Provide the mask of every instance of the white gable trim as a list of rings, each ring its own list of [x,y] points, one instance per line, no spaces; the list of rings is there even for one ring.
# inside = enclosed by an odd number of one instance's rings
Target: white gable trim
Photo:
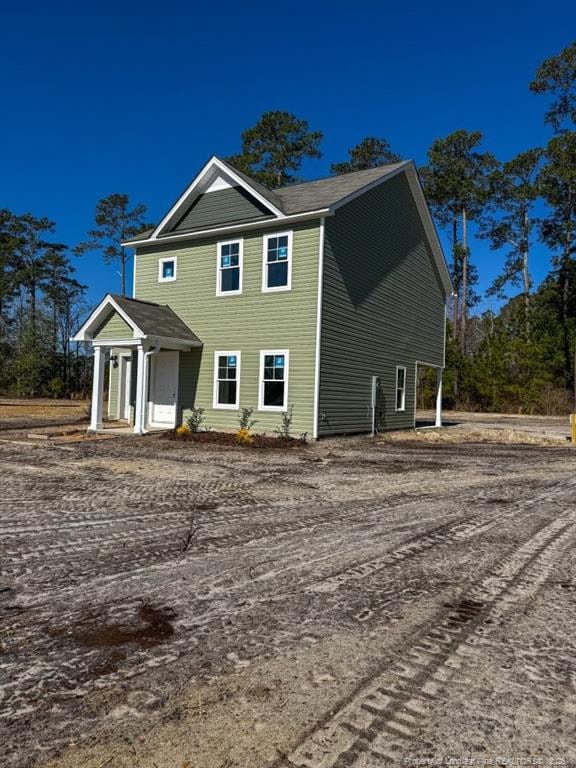
[[[162,220],[151,235],[150,239],[155,240],[178,213],[187,207],[195,196],[202,190],[202,184],[215,169],[220,172],[217,176],[230,179],[236,185],[241,187],[279,218],[284,218],[284,214],[266,199],[253,187],[215,156],[213,156],[202,169],[179,199]]]
[[[142,331],[118,304],[109,293],[95,309],[76,334],[72,337],[72,341],[76,341],[83,342],[92,340],[92,335],[94,331],[105,319],[104,314],[107,310],[112,309],[117,312],[133,331],[133,339],[142,338],[146,335]]]

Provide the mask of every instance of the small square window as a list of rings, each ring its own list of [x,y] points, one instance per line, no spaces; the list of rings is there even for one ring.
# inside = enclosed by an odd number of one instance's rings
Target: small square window
[[[160,259],[159,264],[159,274],[158,278],[160,282],[164,282],[173,281],[176,279],[176,258],[166,258],[164,259]]]

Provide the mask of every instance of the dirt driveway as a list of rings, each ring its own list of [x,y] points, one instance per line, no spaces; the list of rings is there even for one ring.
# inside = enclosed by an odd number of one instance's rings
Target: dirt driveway
[[[116,768],[380,768],[387,765],[576,765],[576,472],[576,452],[570,447],[357,439],[337,440],[287,452],[181,445],[150,437],[55,445],[0,443],[0,763],[3,767]]]

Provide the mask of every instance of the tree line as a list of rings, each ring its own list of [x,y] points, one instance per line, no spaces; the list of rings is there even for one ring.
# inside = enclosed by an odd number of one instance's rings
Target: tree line
[[[449,262],[454,289],[449,306],[445,405],[451,407],[563,414],[572,408],[576,388],[576,42],[543,62],[528,86],[533,93],[547,95],[549,106],[543,117],[552,134],[544,147],[522,147],[515,157],[502,160],[484,148],[482,132],[459,129],[432,142],[419,175],[437,225],[446,232],[450,243]],[[47,219],[0,210],[0,390],[24,395],[85,393],[89,371],[83,350],[71,350],[69,338],[80,316],[85,313],[85,287],[75,280],[71,257],[98,249],[106,262],[118,264],[122,294],[126,292],[126,267],[130,255],[119,243],[149,228],[143,203],[132,207],[126,194],[113,194],[97,202],[94,229],[88,232],[86,241],[71,248],[52,240],[55,225]],[[305,159],[321,158],[322,131],[311,130],[307,121],[285,111],[270,111],[240,135],[240,152],[226,159],[239,170],[270,188],[301,182],[298,174]],[[368,136],[348,150],[348,157],[329,166],[334,175],[400,162],[402,158],[384,137]],[[474,260],[473,243],[480,238],[503,257],[501,272],[486,293],[499,300],[499,311],[476,312],[482,297],[478,290],[480,265]],[[532,279],[532,251],[537,241],[549,251],[551,270],[537,288]],[[432,384],[424,378],[420,393],[422,406],[430,403]]]

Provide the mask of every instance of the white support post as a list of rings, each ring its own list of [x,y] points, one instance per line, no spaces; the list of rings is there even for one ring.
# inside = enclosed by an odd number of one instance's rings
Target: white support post
[[[98,346],[94,346],[94,353],[93,380],[91,410],[91,418],[89,431],[94,432],[103,429],[102,415],[103,407],[103,392],[105,359],[105,348]]]
[[[442,427],[442,384],[443,368],[436,368],[436,412],[435,427]]]
[[[146,409],[146,389],[145,391],[146,381],[145,371],[146,365],[146,348],[140,344],[137,348],[137,368],[136,391],[135,417],[134,426],[134,433],[141,434],[145,431]]]

